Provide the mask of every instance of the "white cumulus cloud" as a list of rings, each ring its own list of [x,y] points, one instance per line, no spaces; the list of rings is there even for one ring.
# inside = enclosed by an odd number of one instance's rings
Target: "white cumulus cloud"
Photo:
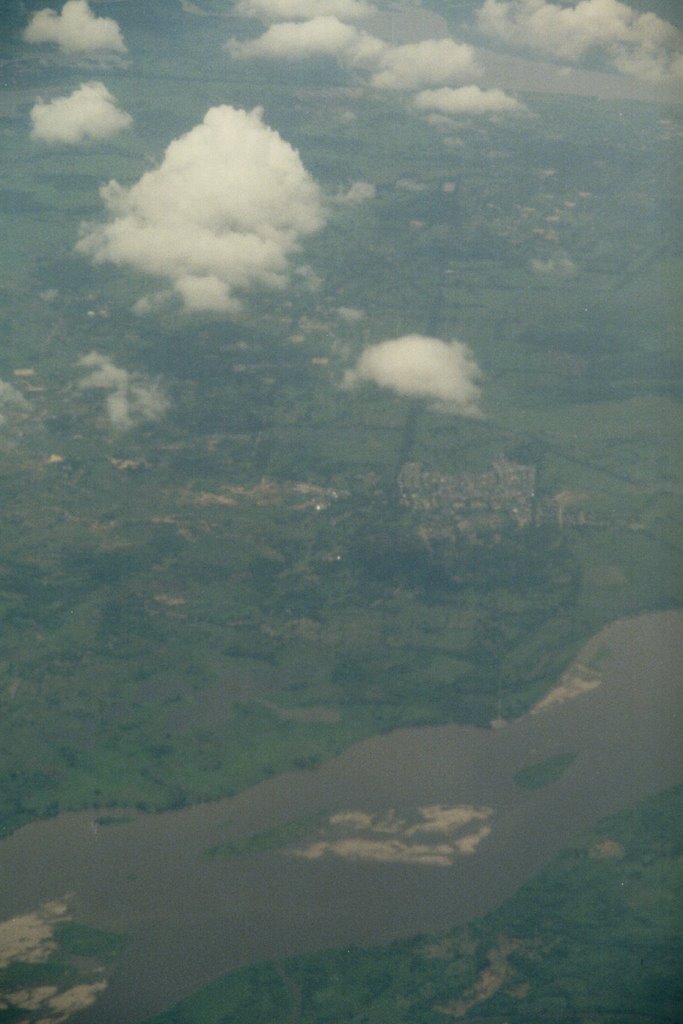
[[[244,41],[228,40],[226,47],[235,59],[267,58],[271,59],[300,60],[315,56],[333,56],[352,64],[365,64],[375,62],[386,48],[386,44],[331,15],[324,15],[303,22],[295,21],[278,23],[270,26],[259,38]]]
[[[243,60],[257,58],[288,60],[302,60],[315,56],[333,56],[343,65],[367,70],[371,73],[370,86],[380,89],[409,90],[431,85],[439,85],[474,77],[480,73],[473,47],[450,38],[424,40],[420,42],[395,46],[327,13],[304,21],[289,21],[272,24],[258,37],[248,40],[228,39],[226,46],[233,58]]]
[[[479,73],[474,48],[468,44],[458,42],[451,38],[424,40],[420,42],[387,47],[380,57],[379,65],[370,82],[375,88],[394,89],[418,89],[424,86],[437,85],[475,76]]]
[[[413,334],[381,342],[364,349],[354,368],[346,371],[342,387],[353,388],[367,382],[389,389],[400,395],[433,399],[440,410],[460,415],[476,417],[481,415],[479,405],[481,372],[468,346],[458,341],[446,342],[436,338]]]
[[[236,6],[236,13],[246,17],[255,17],[264,22],[298,20],[307,20],[322,16],[332,15],[341,19],[352,20],[367,17],[375,12],[375,7],[364,0],[239,0]]]
[[[341,205],[357,205],[372,199],[376,198],[376,185],[367,182],[359,181],[352,184],[348,189],[339,191],[334,198],[334,202]]]
[[[573,276],[576,272],[576,266],[574,262],[570,257],[563,253],[561,253],[548,257],[547,259],[533,258],[530,262],[531,269],[538,274],[556,277],[568,277]]]
[[[24,40],[29,43],[56,43],[63,51],[71,53],[85,53],[101,51],[126,52],[126,47],[119,27],[115,19],[94,16],[86,0],[67,0],[60,14],[50,8],[42,9],[34,14],[24,32]]]
[[[437,112],[445,114],[480,114],[519,111],[526,110],[525,105],[498,88],[484,90],[475,84],[457,88],[445,87],[439,89],[421,91],[412,100],[416,109]]]
[[[91,81],[82,84],[68,96],[59,97],[47,102],[40,100],[35,104],[30,113],[32,128],[31,134],[34,139],[50,142],[75,144],[85,139],[105,139],[132,124],[132,117],[117,106],[117,102],[101,81]]]
[[[84,224],[76,249],[97,262],[128,266],[168,280],[188,310],[237,311],[240,307],[239,293],[257,285],[277,288],[286,285],[289,257],[298,249],[301,238],[321,229],[325,219],[319,187],[304,167],[296,150],[263,122],[261,108],[248,112],[225,105],[209,109],[202,123],[169,144],[161,163],[128,189],[113,181],[100,190],[109,215],[107,222]],[[144,312],[145,303],[136,306]]]
[[[94,351],[79,360],[78,366],[91,372],[79,382],[79,387],[83,390],[101,390],[107,392],[105,402],[106,413],[112,427],[118,430],[126,430],[142,423],[155,421],[161,418],[169,408],[169,401],[158,382],[146,380],[142,375],[130,372],[116,365],[107,357]]]
[[[531,48],[566,60],[575,61],[592,52],[603,52],[619,71],[655,82],[681,71],[681,33],[673,26],[653,13],[638,11],[619,0],[585,0],[566,6],[541,0],[486,0],[478,13],[479,26],[486,32],[514,45]]]
[[[30,405],[18,389],[8,382],[0,380],[0,426],[3,426],[18,416],[25,415],[30,411]]]
[[[356,323],[364,319],[366,315],[364,311],[353,307],[339,306],[336,311],[338,316],[343,320],[349,323]]]

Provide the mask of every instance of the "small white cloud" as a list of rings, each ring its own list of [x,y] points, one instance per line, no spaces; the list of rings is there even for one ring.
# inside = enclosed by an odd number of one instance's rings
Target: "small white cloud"
[[[304,59],[314,55],[335,55],[343,52],[353,44],[358,33],[354,27],[344,24],[334,16],[322,16],[303,22],[287,22],[275,24],[266,30],[262,36],[252,40],[240,41],[231,39],[225,44],[232,56],[238,59],[247,59],[261,57],[287,59]]]
[[[48,142],[74,144],[87,139],[104,139],[129,126],[132,122],[131,116],[117,106],[117,102],[101,81],[85,82],[68,96],[56,98],[48,102],[38,101],[31,110],[32,138]]]
[[[611,60],[616,70],[622,74],[652,83],[662,83],[668,80],[680,83],[683,79],[683,56],[670,55],[660,50],[652,51],[644,47],[639,48],[627,47],[615,47],[611,55]]]
[[[364,319],[366,315],[364,311],[353,307],[348,307],[342,306],[337,308],[336,312],[339,317],[346,322],[351,323],[356,323]]]
[[[162,290],[143,296],[133,304],[132,310],[135,314],[143,316],[155,312],[159,311],[172,302],[174,295],[173,290]]]
[[[534,258],[530,262],[531,269],[537,274],[560,277],[568,277],[573,276],[576,272],[576,266],[573,260],[565,254],[561,253],[545,259]]]
[[[294,272],[296,276],[303,285],[306,291],[313,293],[319,292],[322,287],[323,279],[308,265],[297,266]]]
[[[106,391],[105,407],[110,424],[116,430],[126,430],[145,422],[152,422],[161,418],[169,408],[170,403],[158,382],[145,380],[140,374],[132,373],[122,368],[115,366],[111,360],[97,352],[92,352],[78,361],[78,366],[91,371],[78,385],[83,390],[99,390]]]
[[[404,179],[396,180],[395,187],[398,190],[418,193],[426,191],[429,187],[426,182],[419,182],[412,179]]]
[[[418,89],[424,86],[438,85],[475,76],[480,72],[473,47],[450,38],[434,39],[387,48],[381,56],[378,69],[371,79],[371,85],[377,88],[392,89]]]
[[[272,25],[258,38],[246,41],[228,40],[226,47],[233,58],[242,60],[256,58],[292,60],[301,60],[316,56],[333,56],[352,65],[364,65],[376,61],[386,48],[386,44],[368,34],[340,21],[337,17],[330,15],[316,17],[307,21],[284,22]]]
[[[30,409],[30,405],[18,389],[11,384],[7,382],[0,380],[0,426],[4,426],[17,416],[26,415]]]
[[[354,183],[346,190],[340,191],[334,198],[334,202],[341,205],[356,205],[375,198],[376,194],[376,186],[370,183],[360,181]]]
[[[659,81],[669,76],[677,76],[680,59],[681,33],[672,25],[651,12],[642,13],[617,0],[582,0],[569,6],[538,0],[486,0],[478,12],[478,25],[487,33],[513,45],[537,50],[565,60],[576,61],[591,52],[602,52],[620,72],[652,81]]]
[[[77,365],[93,371],[78,385],[83,389],[121,389],[126,388],[130,377],[129,372],[123,368],[117,367],[106,357],[94,351],[79,360]]]
[[[100,189],[110,219],[103,224],[84,224],[77,249],[97,262],[128,266],[168,280],[188,311],[201,310],[234,313],[240,309],[239,293],[257,285],[279,289],[287,283],[289,257],[298,250],[301,239],[322,228],[325,218],[319,187],[304,167],[297,152],[277,133],[263,123],[261,108],[245,112],[226,105],[209,109],[203,122],[170,144],[160,165],[127,189],[114,181]],[[144,312],[140,302],[135,311]]]
[[[210,274],[197,275],[189,274],[178,276],[173,283],[182,300],[187,311],[194,311],[235,312],[239,310],[239,303],[231,301],[226,292],[224,281],[218,276]]]
[[[86,0],[67,0],[59,14],[49,7],[35,13],[24,32],[24,40],[29,43],[56,43],[63,51],[71,53],[86,53],[102,51],[126,52],[126,47],[120,29],[116,21],[110,18],[94,16]]]
[[[445,87],[440,89],[420,91],[413,99],[413,105],[419,110],[438,112],[445,115],[481,114],[505,112],[518,112],[526,110],[526,106],[499,88],[484,90],[475,84],[457,88]]]
[[[340,19],[351,20],[363,18],[375,13],[376,8],[363,0],[239,0],[236,6],[236,13],[246,17],[255,17],[264,22],[298,20],[307,20],[322,16],[332,15]]]
[[[428,113],[425,119],[427,123],[442,131],[451,131],[458,128],[458,124],[456,120],[446,115],[438,113]]]
[[[418,335],[408,335],[379,343],[365,349],[354,368],[347,371],[343,380],[343,388],[353,388],[366,382],[370,382],[401,395],[434,399],[440,410],[465,416],[477,417],[482,414],[479,407],[480,389],[477,383],[482,375],[469,347],[455,340],[449,343],[435,338]]]

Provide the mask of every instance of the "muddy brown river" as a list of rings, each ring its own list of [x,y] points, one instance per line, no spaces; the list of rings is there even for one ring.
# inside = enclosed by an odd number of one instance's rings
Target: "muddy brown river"
[[[0,844],[0,919],[34,910],[44,901],[69,894],[74,920],[128,934],[132,938],[118,961],[110,986],[93,1007],[74,1018],[82,1024],[134,1024],[165,1008],[223,972],[256,961],[343,945],[380,943],[419,932],[445,930],[496,907],[585,827],[637,800],[683,780],[681,674],[683,662],[683,612],[662,612],[616,622],[588,643],[578,663],[598,667],[600,676],[570,671],[564,681],[589,680],[583,692],[494,730],[452,726],[406,729],[362,742],[316,770],[277,776],[231,799],[158,815],[132,813],[129,822],[95,829],[92,813],[72,813],[28,825]],[[276,849],[241,859],[206,855],[210,848],[269,828],[318,815],[340,822],[327,845],[298,844],[299,855]],[[561,754],[577,755],[559,779],[539,789],[524,789],[514,779],[519,769]],[[480,817],[461,829],[437,831],[432,809],[473,809]],[[353,836],[340,834],[351,821]]]

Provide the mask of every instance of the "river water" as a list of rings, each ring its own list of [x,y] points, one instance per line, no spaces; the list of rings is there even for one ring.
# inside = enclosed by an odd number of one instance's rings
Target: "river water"
[[[159,815],[132,814],[130,822],[94,829],[92,813],[71,813],[27,826],[0,844],[0,877],[13,882],[0,892],[0,919],[36,909],[43,901],[70,893],[74,920],[131,935],[108,988],[94,1007],[75,1018],[83,1024],[133,1024],[168,1006],[221,973],[255,961],[350,944],[380,943],[419,932],[445,930],[496,907],[585,827],[643,797],[683,780],[680,680],[683,661],[683,612],[664,612],[616,622],[591,641],[578,660],[599,659],[602,683],[591,691],[493,730],[453,726],[406,729],[362,742],[316,770],[277,776],[231,799]],[[455,856],[449,866],[342,859],[329,853],[313,861],[275,850],[244,858],[209,857],[205,851],[221,843],[316,814],[355,810],[379,815],[432,805],[487,807],[491,831],[470,855]],[[564,752],[578,755],[560,779],[538,790],[523,789],[514,780],[517,770]]]

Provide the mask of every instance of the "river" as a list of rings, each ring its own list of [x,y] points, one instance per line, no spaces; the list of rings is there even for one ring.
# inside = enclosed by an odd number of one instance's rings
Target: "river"
[[[0,876],[13,882],[0,893],[0,919],[34,910],[44,901],[70,893],[74,920],[131,935],[107,989],[93,1008],[75,1018],[83,1024],[133,1024],[166,1007],[223,972],[255,961],[344,945],[380,943],[419,932],[445,930],[494,908],[529,878],[582,829],[638,800],[682,780],[680,679],[683,662],[683,612],[661,612],[615,622],[587,644],[576,664],[599,663],[601,682],[595,688],[493,730],[454,726],[406,729],[364,741],[317,769],[277,776],[231,799],[156,815],[135,813],[125,823],[93,829],[93,813],[70,813],[28,825],[0,844]],[[347,812],[372,816],[385,840],[417,833],[431,842],[428,823],[409,829],[402,818],[433,806],[474,808],[485,825],[469,853],[437,836],[445,863],[347,859],[336,854],[333,843],[316,859],[275,850],[241,859],[206,855],[210,847],[311,815]],[[558,780],[540,789],[522,789],[513,776],[521,768],[567,752],[578,756]]]

